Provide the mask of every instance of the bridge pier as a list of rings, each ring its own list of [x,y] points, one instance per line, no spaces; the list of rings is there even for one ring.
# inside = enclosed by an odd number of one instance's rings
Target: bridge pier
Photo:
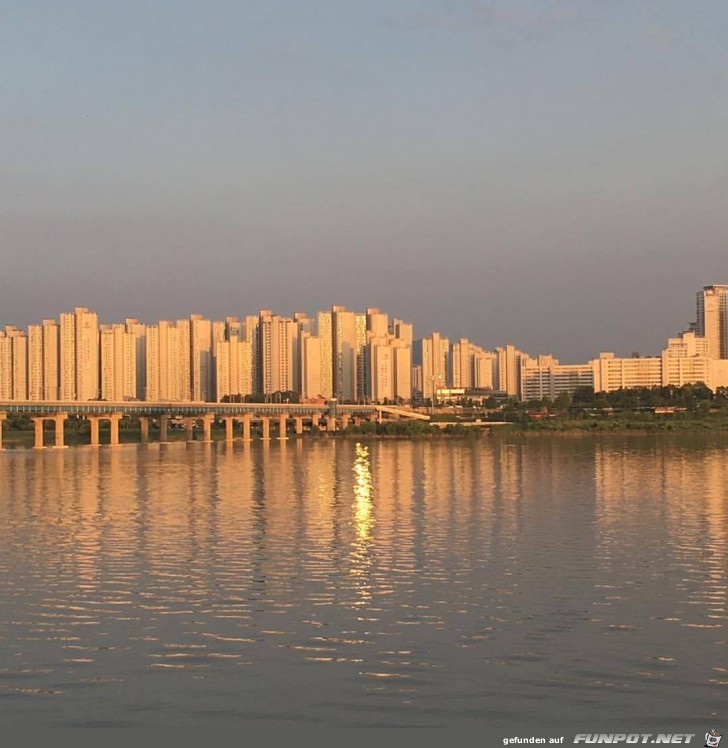
[[[149,440],[149,418],[143,416],[139,418],[140,423],[141,437],[141,443],[147,443]]]
[[[159,419],[160,433],[160,438],[159,436],[160,443],[166,443],[168,440],[168,435],[169,415],[161,415]]]
[[[244,415],[242,419],[243,434],[242,438],[243,442],[251,442],[251,427],[252,415]]]
[[[286,432],[287,421],[287,417],[285,414],[281,414],[278,419],[279,423],[279,430],[278,441],[284,441],[288,439]]]
[[[226,442],[230,443],[234,441],[234,416],[224,416],[223,419],[225,423],[225,428],[226,432],[225,437]]]
[[[110,423],[110,446],[118,446],[120,442],[119,441],[119,423],[122,417],[122,413],[111,413],[108,418]]]
[[[31,418],[34,424],[34,449],[42,449],[44,446],[43,430],[45,418],[41,416],[36,417]]]
[[[95,447],[99,447],[100,443],[99,432],[99,428],[101,417],[89,415],[87,419],[90,425],[90,446]]]
[[[206,414],[202,416],[203,426],[203,442],[208,443],[212,441],[211,429],[214,418],[214,415],[210,414]]]
[[[0,412],[0,450],[4,449],[3,448],[2,438],[3,436],[3,423],[6,419],[6,413],[4,412]]]
[[[350,415],[347,413],[345,413],[341,415],[341,425],[342,429],[346,429],[348,427],[350,419]]]
[[[294,419],[295,427],[295,431],[296,435],[300,435],[299,436],[303,434],[303,418],[301,417],[297,417]]]
[[[194,429],[196,418],[188,417],[184,419],[186,434],[186,441],[190,442],[194,440]]]
[[[265,416],[261,416],[262,428],[262,441],[270,441],[270,418]]]
[[[57,414],[52,419],[55,425],[55,439],[54,448],[58,449],[67,447],[64,442],[64,423],[69,416],[65,413]]]

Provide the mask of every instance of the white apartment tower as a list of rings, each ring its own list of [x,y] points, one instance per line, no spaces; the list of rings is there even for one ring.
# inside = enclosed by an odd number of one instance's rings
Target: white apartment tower
[[[32,401],[43,401],[43,330],[42,325],[36,324],[28,326],[28,399]]]
[[[354,402],[357,397],[357,372],[358,360],[357,351],[359,343],[357,316],[355,312],[346,310],[344,306],[332,306],[333,349],[332,353],[333,367],[333,395],[341,402]]]
[[[226,340],[216,340],[215,344],[216,348],[216,394],[219,402],[226,398],[233,400],[244,400],[245,396],[252,394],[253,390],[252,363],[252,346],[250,342],[237,335],[232,335]]]
[[[315,399],[323,396],[322,389],[322,372],[321,368],[322,358],[322,341],[320,337],[311,335],[306,332],[302,332],[299,339],[300,381],[300,392],[302,401]]]
[[[261,310],[259,316],[259,329],[258,333],[259,345],[260,392],[267,395],[279,392],[293,391],[294,387],[294,370],[295,366],[294,351],[294,341],[296,337],[296,324],[293,319],[280,317],[269,310]]]
[[[433,398],[438,390],[447,386],[448,378],[449,340],[438,332],[433,332],[431,336],[416,341],[414,349],[414,363],[421,367],[421,384],[422,396],[427,399]]]
[[[125,324],[115,324],[100,326],[100,346],[101,398],[106,401],[117,402],[136,399],[137,395],[137,382],[136,339],[133,333],[128,332]]]
[[[156,325],[151,325],[146,327],[146,399],[150,401],[163,401],[178,402],[191,401],[190,359],[190,320],[169,321],[162,320]]]
[[[126,332],[131,334],[134,340],[135,356],[136,380],[135,384],[136,396],[137,399],[145,399],[147,387],[146,380],[146,324],[142,323],[137,318],[127,318],[124,323]]]
[[[191,359],[190,363],[191,383],[191,397],[193,401],[198,402],[210,401],[212,397],[212,322],[195,313],[190,318],[190,343]]]
[[[60,317],[60,344],[59,348],[60,370],[59,395],[62,400],[90,401],[99,398],[99,338],[97,314],[84,307],[78,307],[71,313],[63,313]]]
[[[317,337],[319,338],[320,356],[320,374],[321,382],[318,394],[322,397],[328,399],[333,397],[333,315],[331,311],[319,311],[317,317]]]

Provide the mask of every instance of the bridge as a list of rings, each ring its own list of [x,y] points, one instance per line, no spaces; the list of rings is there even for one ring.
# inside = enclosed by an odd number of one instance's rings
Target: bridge
[[[90,424],[90,444],[95,447],[100,445],[100,423],[108,420],[110,427],[109,445],[119,445],[119,424],[123,417],[140,421],[141,442],[149,442],[152,420],[158,423],[160,443],[168,441],[170,419],[183,419],[189,442],[194,438],[194,429],[198,422],[202,422],[202,441],[212,441],[212,425],[215,419],[224,420],[226,431],[225,441],[234,442],[234,430],[236,421],[242,425],[242,441],[252,441],[251,430],[252,423],[260,424],[262,439],[267,442],[271,437],[271,420],[278,421],[278,440],[286,440],[288,423],[292,420],[295,433],[301,435],[306,425],[320,427],[330,431],[348,427],[351,422],[357,424],[365,420],[380,422],[386,419],[415,419],[429,421],[429,416],[403,408],[374,404],[339,404],[337,399],[318,404],[174,402],[125,401],[121,402],[93,401],[0,401],[0,448],[2,448],[2,422],[11,414],[29,416],[35,425],[35,449],[44,448],[44,424],[49,421],[54,423],[54,448],[64,448],[64,422],[71,416],[87,419]]]

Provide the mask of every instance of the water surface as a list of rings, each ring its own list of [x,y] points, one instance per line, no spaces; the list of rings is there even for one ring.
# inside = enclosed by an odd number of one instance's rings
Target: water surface
[[[365,442],[310,440],[264,446],[181,444],[6,452],[0,455],[0,725],[94,726],[185,725],[460,725],[473,722],[508,728],[528,721],[557,729],[588,722],[597,731],[648,720],[662,732],[726,726],[728,694],[726,622],[728,452],[724,443],[699,438],[603,437]]]

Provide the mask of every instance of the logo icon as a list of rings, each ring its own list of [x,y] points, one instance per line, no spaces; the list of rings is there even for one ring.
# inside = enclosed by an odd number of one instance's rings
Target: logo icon
[[[705,734],[705,748],[717,748],[721,740],[722,734],[713,729]]]

